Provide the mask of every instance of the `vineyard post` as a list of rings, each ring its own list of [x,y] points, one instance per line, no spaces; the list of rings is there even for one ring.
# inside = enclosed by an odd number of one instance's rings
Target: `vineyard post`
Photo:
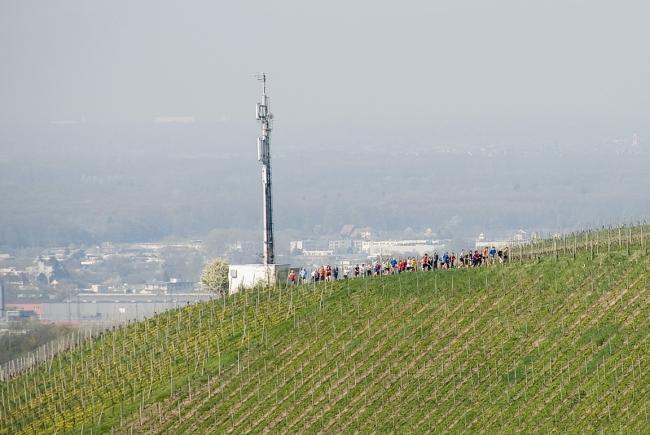
[[[172,368],[171,355],[170,357],[170,398],[173,397],[173,375]]]
[[[574,232],[574,241],[573,252],[573,256],[574,260],[575,260],[577,252],[577,233]]]
[[[608,241],[607,250],[608,254],[610,252],[611,244],[611,225],[609,225],[608,228],[607,232],[608,236]]]
[[[631,248],[632,240],[632,229],[631,224],[628,228],[628,237],[627,250],[627,254],[629,257]]]
[[[524,246],[524,247],[522,250],[523,255],[525,256],[525,260],[529,259],[529,249]],[[525,245],[531,245],[532,247],[532,243],[531,241],[527,241]]]
[[[596,231],[596,254],[599,254],[599,231]]]
[[[619,225],[618,230],[618,241],[619,249],[622,248],[622,239],[621,228]]]

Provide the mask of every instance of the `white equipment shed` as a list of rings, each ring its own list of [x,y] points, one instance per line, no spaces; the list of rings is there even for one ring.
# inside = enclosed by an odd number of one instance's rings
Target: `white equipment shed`
[[[268,265],[260,264],[244,264],[240,265],[229,265],[229,294],[235,293],[242,289],[254,287],[256,285],[283,285],[287,283],[290,265],[286,264],[272,264]]]

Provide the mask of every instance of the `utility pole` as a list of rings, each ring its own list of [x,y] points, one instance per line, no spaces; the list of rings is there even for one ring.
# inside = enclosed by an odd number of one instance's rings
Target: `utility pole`
[[[257,75],[257,79],[262,82],[262,93],[261,100],[256,107],[256,119],[260,122],[261,128],[261,134],[258,138],[257,142],[258,148],[258,160],[262,166],[263,208],[263,243],[264,241],[263,261],[264,265],[270,265],[274,264],[274,252],[272,206],[271,162],[270,153],[270,136],[272,128],[273,116],[270,110],[270,100],[267,94],[267,89],[266,82],[267,78],[265,73],[261,73]]]

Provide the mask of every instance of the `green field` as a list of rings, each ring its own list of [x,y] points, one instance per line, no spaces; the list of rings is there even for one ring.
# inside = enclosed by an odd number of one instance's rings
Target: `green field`
[[[117,432],[363,432],[607,432],[646,433],[650,431],[650,371],[648,365],[650,326],[649,262],[647,239],[633,234],[598,239],[597,244],[581,235],[567,241],[547,241],[511,257],[511,264],[486,268],[422,272],[286,288],[257,288],[222,299],[170,311],[143,322],[135,323],[86,341],[0,386],[0,433]]]

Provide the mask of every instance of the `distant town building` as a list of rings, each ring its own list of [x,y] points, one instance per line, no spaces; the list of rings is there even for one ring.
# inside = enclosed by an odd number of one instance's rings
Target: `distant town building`
[[[437,240],[389,240],[363,241],[361,247],[361,251],[371,256],[384,255],[395,255],[416,254],[421,255],[443,249],[444,245]]]
[[[0,278],[3,279],[6,284],[19,285],[17,286],[25,285],[29,284],[29,280],[28,275],[26,271],[19,270],[14,267],[0,269]]]
[[[302,251],[307,250],[313,250],[317,249],[316,242],[312,240],[294,240],[290,242],[290,253],[293,255],[298,255],[302,254]]]
[[[105,285],[93,284],[91,287],[90,291],[94,293],[108,293],[108,286]]]
[[[497,249],[502,249],[506,247],[518,245],[524,243],[526,243],[529,239],[526,231],[519,229],[510,239],[494,240],[487,240],[484,233],[480,233],[476,240],[475,245],[475,249],[482,249],[486,247],[494,247]],[[536,239],[537,235],[534,232],[531,237]]]
[[[49,284],[54,280],[59,280],[68,276],[68,273],[60,262],[53,256],[46,255],[37,257],[34,261],[35,265],[30,267],[26,268],[26,272],[35,277],[36,281]]]
[[[308,257],[326,257],[335,255],[333,250],[303,250],[303,256]]]
[[[5,312],[6,320],[10,321],[15,320],[38,319],[41,315],[41,304],[6,304],[4,314]]]
[[[225,255],[230,256],[234,254],[243,254],[247,253],[249,254],[256,253],[258,247],[256,242],[250,241],[236,241],[226,245],[225,250]]]
[[[80,261],[81,266],[86,266],[95,265],[101,263],[103,260],[102,256],[96,255],[86,255],[86,257]]]
[[[353,245],[352,240],[348,239],[343,239],[339,240],[332,240],[328,242],[328,249],[334,251],[340,251],[347,252],[351,250],[352,250]]]
[[[36,265],[33,270],[36,275],[39,276],[43,275],[47,278],[48,282],[52,279],[54,272],[54,266],[52,265],[49,257],[43,258],[39,257],[36,261]]]
[[[527,240],[527,235],[526,231],[520,229],[514,234],[513,239],[514,241],[518,242],[522,242],[526,240]]]
[[[196,283],[189,281],[181,281],[174,279],[169,280],[171,281],[163,282],[156,282],[148,283],[144,286],[146,291],[151,291],[168,293],[172,293],[189,292],[194,290]]]

